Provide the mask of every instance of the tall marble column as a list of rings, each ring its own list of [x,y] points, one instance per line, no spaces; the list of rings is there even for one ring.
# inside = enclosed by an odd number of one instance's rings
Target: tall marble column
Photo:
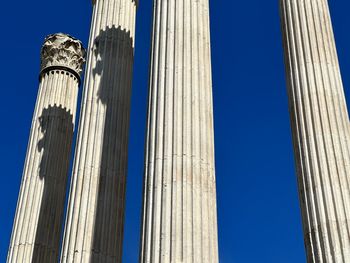
[[[280,3],[287,82],[288,86],[289,104],[294,145],[304,232],[304,236],[308,262],[344,263],[350,261],[350,194],[349,190],[350,180],[350,147],[349,118],[346,105],[329,10],[327,0],[281,0]]]
[[[79,82],[85,54],[81,42],[67,35],[59,33],[47,37],[41,50],[41,69],[39,90],[35,109],[32,124],[22,181],[7,262],[17,263],[22,262],[58,262],[59,242],[61,237],[66,189],[76,109]]]
[[[134,48],[135,24],[137,2],[133,0],[95,0],[94,4],[87,63],[77,144],[70,193],[61,260],[63,262],[121,262],[124,221],[125,193],[127,166],[130,102]]]
[[[148,116],[146,144],[144,195],[141,241],[140,262],[144,263],[169,262],[218,262],[217,214],[216,203],[216,190],[214,160],[214,144],[211,67],[209,14],[209,0],[154,0],[152,47],[151,56]]]

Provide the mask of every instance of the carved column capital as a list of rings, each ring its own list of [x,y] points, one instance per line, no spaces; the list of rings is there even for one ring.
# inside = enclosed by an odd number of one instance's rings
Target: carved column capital
[[[131,0],[135,2],[136,6],[137,8],[139,4],[139,0]],[[95,5],[97,0],[92,0],[92,5]]]
[[[63,69],[68,71],[72,73],[80,80],[80,76],[82,71],[85,60],[85,54],[86,52],[82,45],[81,41],[66,34],[58,33],[47,36],[42,47],[41,52],[41,75],[51,69]]]

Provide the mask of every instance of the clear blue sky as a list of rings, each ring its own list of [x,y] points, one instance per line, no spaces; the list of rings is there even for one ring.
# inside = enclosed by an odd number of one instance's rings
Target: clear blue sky
[[[211,0],[211,18],[214,104],[216,141],[216,156],[220,255],[221,263],[304,263],[305,259],[293,157],[285,81],[277,0],[253,0],[247,1]],[[33,111],[38,87],[39,53],[45,35],[57,32],[66,32],[80,39],[87,45],[91,13],[91,0],[64,0],[56,1],[40,0],[32,1],[18,0],[14,1],[2,1],[0,21],[2,31],[0,44],[1,56],[0,70],[2,79],[1,96],[0,162],[2,174],[0,188],[0,262],[5,262],[13,221]],[[152,0],[140,0],[138,16],[132,104],[129,166],[124,251],[124,263],[136,263],[138,258],[140,217],[143,171],[144,135],[145,129]],[[330,0],[330,5],[345,88],[350,86],[350,38],[349,33],[350,17],[348,13],[350,4],[348,0]],[[350,98],[350,88],[346,88],[347,97]]]

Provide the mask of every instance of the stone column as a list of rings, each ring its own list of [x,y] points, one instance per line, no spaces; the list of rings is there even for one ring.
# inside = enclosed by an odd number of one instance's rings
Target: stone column
[[[214,148],[211,61],[210,46],[209,5],[208,0],[154,0],[153,27],[150,73],[150,81],[145,166],[144,197],[141,240],[140,263],[170,262],[199,262],[206,263],[218,262],[216,191],[214,159]]]
[[[136,5],[135,0],[96,0],[94,4],[84,88],[82,102],[82,106],[68,208],[61,260],[63,262],[121,262],[124,223],[125,189],[127,166],[130,102],[134,48]]]
[[[308,262],[346,263],[350,261],[350,194],[349,190],[350,180],[350,146],[349,119],[344,94],[327,0],[281,0],[281,14],[285,60],[291,120],[299,187],[300,201],[304,230],[304,236]]]
[[[17,263],[22,262],[57,262],[63,220],[64,206],[73,132],[80,75],[84,61],[84,51],[81,42],[67,35],[61,33],[48,36],[45,41],[41,53],[41,68],[39,92],[34,113],[22,181],[7,262]]]

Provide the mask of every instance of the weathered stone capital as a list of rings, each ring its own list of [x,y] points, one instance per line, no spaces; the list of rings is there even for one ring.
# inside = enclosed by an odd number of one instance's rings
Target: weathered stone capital
[[[58,33],[47,36],[44,42],[43,46],[41,50],[41,74],[51,69],[65,69],[69,71],[75,75],[79,80],[82,71],[83,65],[85,61],[85,54],[86,52],[82,45],[81,41],[66,34]]]

